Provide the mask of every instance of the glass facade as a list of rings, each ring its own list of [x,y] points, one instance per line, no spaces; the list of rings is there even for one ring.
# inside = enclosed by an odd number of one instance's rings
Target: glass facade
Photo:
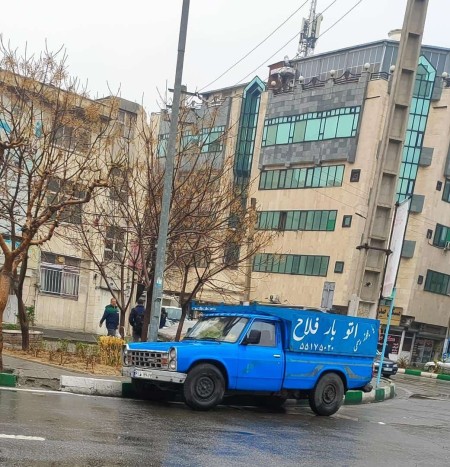
[[[443,193],[442,198],[443,201],[450,203],[450,180],[448,179],[446,179]]]
[[[407,127],[397,190],[397,200],[401,202],[413,194],[418,170],[420,157],[431,101],[436,73],[435,70],[425,57],[421,56],[419,62],[410,110],[409,119]]]
[[[338,138],[346,138],[355,137],[358,125],[360,110],[360,106],[356,107],[346,107],[320,112],[308,113],[291,116],[268,119],[265,122],[262,146],[268,146],[324,140]]]
[[[244,90],[242,107],[239,128],[238,140],[235,159],[234,168],[235,184],[241,188],[246,188],[249,182],[251,170],[259,111],[260,101],[260,97],[265,88],[264,84],[259,78],[255,78]]]
[[[433,293],[444,295],[450,295],[450,275],[430,270],[428,269],[425,283],[424,290]]]
[[[300,231],[334,231],[336,222],[337,214],[336,210],[295,210],[291,211],[262,211],[258,213],[257,229],[262,230]]]
[[[449,227],[439,224],[436,225],[435,233],[433,241],[433,245],[444,248],[446,244],[450,243],[450,227]]]
[[[214,127],[201,129],[197,135],[188,130],[184,131],[180,143],[180,150],[184,151],[197,148],[202,153],[221,152],[223,149],[223,135],[225,130],[225,126],[218,126]],[[165,157],[166,155],[169,134],[160,134],[158,140],[158,157]]]
[[[261,171],[260,175],[259,190],[284,189],[320,188],[342,186],[344,171],[344,165],[334,165],[332,166],[322,166],[318,167],[289,169]]]
[[[318,276],[326,277],[329,263],[329,256],[303,255],[262,253],[255,255],[253,263],[253,272],[262,272],[297,275]]]

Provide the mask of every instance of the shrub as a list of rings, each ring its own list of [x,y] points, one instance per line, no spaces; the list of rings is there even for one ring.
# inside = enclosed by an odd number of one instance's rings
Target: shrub
[[[105,336],[101,336],[98,341],[99,347],[100,359],[101,363],[111,366],[119,366],[121,363],[122,347],[125,343],[125,341],[119,337]]]
[[[398,368],[402,368],[406,369],[407,368],[409,364],[409,360],[407,357],[403,356],[398,358],[397,361]]]

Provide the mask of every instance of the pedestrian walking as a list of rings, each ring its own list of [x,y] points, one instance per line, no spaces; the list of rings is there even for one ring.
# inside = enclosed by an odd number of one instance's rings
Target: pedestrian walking
[[[144,302],[141,298],[137,300],[137,305],[131,310],[129,318],[129,323],[132,327],[133,331],[132,336],[134,342],[140,342],[141,340],[145,311]]]
[[[100,321],[99,326],[101,327],[106,320],[107,336],[115,336],[119,325],[119,311],[116,299],[112,298],[109,305],[105,307],[104,313]]]

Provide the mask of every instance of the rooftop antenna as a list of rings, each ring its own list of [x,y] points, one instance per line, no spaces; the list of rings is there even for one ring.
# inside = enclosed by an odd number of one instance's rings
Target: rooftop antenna
[[[303,18],[298,48],[296,58],[304,58],[313,55],[316,43],[319,35],[321,22],[323,18],[323,14],[316,14],[317,0],[311,0],[310,12],[308,18]]]

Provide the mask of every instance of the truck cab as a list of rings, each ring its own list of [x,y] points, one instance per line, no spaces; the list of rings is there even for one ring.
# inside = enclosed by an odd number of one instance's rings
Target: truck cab
[[[378,332],[377,321],[352,318],[353,329],[357,320],[360,327],[361,344],[341,350],[333,344],[338,328],[344,340],[349,339],[350,334],[345,334],[343,321],[348,324],[348,317],[328,315],[315,311],[263,307],[229,306],[223,305],[213,312],[206,313],[188,333],[182,342],[148,342],[128,344],[123,351],[123,374],[131,377],[134,388],[142,397],[161,397],[181,393],[187,405],[196,410],[208,410],[221,402],[225,395],[251,394],[255,400],[274,406],[280,406],[288,397],[299,398],[309,398],[311,408],[319,415],[330,415],[338,410],[347,389],[366,386],[370,382]],[[323,329],[321,339],[312,342],[311,337],[319,337],[319,328]],[[352,355],[345,355],[348,349]],[[370,336],[371,345],[367,345]]]

